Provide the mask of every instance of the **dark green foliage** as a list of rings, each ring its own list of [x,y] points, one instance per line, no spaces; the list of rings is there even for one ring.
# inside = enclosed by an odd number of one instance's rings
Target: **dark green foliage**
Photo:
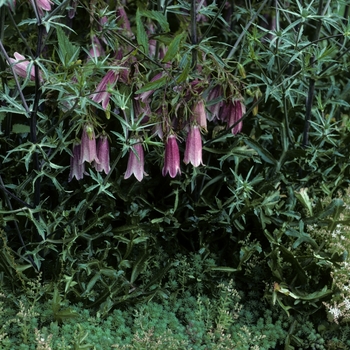
[[[33,11],[31,4],[24,2],[11,9],[11,3],[0,0],[0,132],[0,285],[4,298],[3,328],[0,339],[5,349],[18,344],[24,349],[39,348],[41,336],[55,348],[77,349],[107,347],[145,349],[148,342],[163,349],[217,349],[272,349],[282,345],[286,350],[347,348],[347,322],[350,318],[348,251],[350,247],[349,226],[349,82],[347,4],[342,1],[217,1],[178,1],[165,2],[128,2],[127,7],[118,2],[79,2],[73,19],[67,2],[55,1],[51,11]],[[87,125],[100,137],[107,137],[110,147],[111,171],[99,172],[97,164],[85,162],[85,172],[72,177],[74,149]],[[199,167],[180,162],[181,173],[173,178],[161,175],[168,135],[176,135],[181,157],[187,151],[189,128],[200,127],[203,150]],[[145,152],[145,163],[141,178],[124,178],[130,153],[144,160],[135,150],[135,141]],[[212,106],[240,102],[242,118],[230,124],[228,115],[214,114]],[[27,73],[13,72],[10,59],[16,52],[23,54],[29,66]],[[101,89],[110,95],[107,102],[96,98],[96,90],[103,78],[112,71],[119,76]],[[204,102],[207,126],[194,121],[194,106]],[[87,54],[98,38],[101,46]],[[42,75],[34,79],[30,66]],[[212,100],[211,95],[217,88],[220,93]],[[195,142],[196,152],[202,146]]]

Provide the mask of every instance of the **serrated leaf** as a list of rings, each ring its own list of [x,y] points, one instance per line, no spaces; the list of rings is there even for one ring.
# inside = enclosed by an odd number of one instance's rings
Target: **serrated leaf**
[[[63,65],[65,66],[69,65],[77,59],[80,51],[79,47],[78,47],[74,45],[70,42],[68,37],[66,36],[61,28],[57,27],[56,29],[58,41],[58,54]]]
[[[28,133],[30,132],[30,127],[28,125],[18,124],[13,124],[12,131],[12,132],[17,134]]]
[[[187,33],[182,32],[182,33],[177,35],[172,41],[169,46],[165,56],[163,59],[163,62],[166,63],[170,61],[179,53],[179,49],[181,42],[184,38],[186,34]]]

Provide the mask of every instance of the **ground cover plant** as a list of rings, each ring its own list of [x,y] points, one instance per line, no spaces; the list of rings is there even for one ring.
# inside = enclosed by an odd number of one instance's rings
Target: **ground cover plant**
[[[348,323],[350,314],[349,251],[350,243],[349,222],[349,38],[348,5],[346,1],[194,1],[112,1],[0,0],[0,149],[0,265],[1,349],[343,349],[350,348]]]

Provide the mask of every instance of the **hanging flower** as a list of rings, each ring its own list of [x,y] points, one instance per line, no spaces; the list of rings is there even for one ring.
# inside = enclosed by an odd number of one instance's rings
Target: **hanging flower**
[[[82,164],[86,161],[90,163],[93,162],[100,164],[100,162],[97,156],[96,145],[96,140],[93,126],[90,124],[86,124],[83,129],[83,131],[81,141],[81,155],[80,160]]]
[[[144,175],[147,175],[144,170],[144,152],[143,148],[140,137],[137,143],[133,145],[133,150],[129,150],[129,155],[126,173],[125,172],[124,179],[128,179],[131,175],[134,175],[138,181],[142,181]]]
[[[52,1],[48,0],[35,0],[38,11],[41,17],[42,16],[44,15],[44,10],[47,11],[51,11],[51,6],[53,3]]]
[[[231,100],[224,106],[222,111],[223,117],[227,122],[227,127],[232,129],[231,130],[232,134],[236,135],[236,134],[241,132],[243,125],[243,123],[241,119],[244,114],[245,114],[246,110],[246,108],[244,104],[238,99],[235,100]]]
[[[181,174],[180,163],[180,157],[179,150],[176,138],[174,134],[170,134],[167,139],[167,141],[165,149],[164,166],[162,172],[163,176],[166,176],[167,173],[169,173],[170,177],[174,178],[177,174]]]
[[[90,57],[95,58],[106,55],[105,54],[105,52],[103,48],[101,43],[96,35],[93,35],[92,40],[92,47],[89,52]]]
[[[94,163],[95,167],[96,170],[100,172],[104,171],[106,175],[107,174],[108,174],[110,170],[110,162],[109,149],[109,145],[107,136],[100,136],[97,143],[97,155],[100,162],[101,163]]]
[[[238,99],[234,100],[230,100],[224,104],[221,110],[221,120],[225,122],[227,122],[227,128],[231,128],[231,131],[234,135],[242,131],[243,123],[241,119],[244,114],[245,114],[246,108],[244,104]]]
[[[13,66],[13,69],[17,75],[18,74],[21,77],[26,78],[28,73],[28,69],[30,64],[30,60],[26,60],[24,56],[16,52],[14,54],[15,59],[11,58],[9,58],[10,64],[14,65]],[[35,69],[34,65],[31,66],[30,75],[30,80],[35,80]],[[39,70],[39,79],[42,80],[41,73]]]
[[[110,70],[106,74],[98,85],[95,92],[92,97],[92,100],[98,103],[102,102],[102,106],[105,111],[109,103],[111,93],[108,90],[113,87],[116,83],[119,75],[118,72]]]
[[[219,85],[215,85],[210,91],[207,98],[207,109],[208,109],[210,113],[208,119],[209,121],[216,120],[220,120],[220,110],[224,103],[222,102],[223,91],[222,87]]]
[[[200,126],[203,131],[207,132],[207,118],[204,101],[205,100],[201,99],[196,103],[195,103],[192,110],[194,118],[194,121]]]
[[[73,147],[73,155],[70,160],[70,172],[68,180],[69,183],[74,177],[78,180],[80,180],[83,178],[85,171],[85,164],[81,162],[81,158],[80,160],[81,154],[81,145],[79,144],[74,144]]]
[[[186,164],[190,163],[195,167],[200,166],[198,165],[203,164],[202,159],[202,141],[200,131],[198,126],[196,125],[192,125],[194,126],[191,126],[190,130],[187,136],[185,154],[184,159],[184,163]]]

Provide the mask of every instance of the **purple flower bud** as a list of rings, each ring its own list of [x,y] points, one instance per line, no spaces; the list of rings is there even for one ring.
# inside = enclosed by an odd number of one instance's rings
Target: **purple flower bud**
[[[198,165],[203,164],[202,159],[202,141],[200,131],[198,125],[193,125],[195,126],[191,126],[190,130],[187,136],[185,154],[184,159],[184,163],[186,164],[190,163],[195,167],[200,166]]]
[[[167,139],[165,150],[164,166],[162,172],[163,177],[164,175],[165,177],[168,172],[170,176],[170,177],[174,178],[177,174],[181,174],[180,163],[180,157],[179,150],[175,135],[174,134],[170,134]]]
[[[103,109],[106,109],[109,103],[110,96],[110,92],[108,92],[108,88],[109,88],[113,87],[116,83],[118,79],[119,73],[111,70],[106,74],[98,85],[95,92],[92,97],[92,100],[98,103],[102,102],[102,105]]]
[[[82,179],[84,175],[85,169],[85,164],[80,162],[81,152],[81,145],[77,144],[73,145],[73,155],[70,160],[70,172],[68,180],[69,183],[73,178],[74,177],[78,180]]]
[[[100,136],[97,143],[97,155],[100,162],[99,164],[95,162],[94,165],[95,165],[95,169],[100,172],[104,171],[106,175],[107,174],[108,174],[110,170],[110,164],[109,149],[109,145],[107,136]]]
[[[90,124],[86,124],[83,129],[82,137],[81,142],[81,154],[80,158],[81,164],[85,162],[86,161],[90,163],[94,161],[98,164],[100,164],[100,162],[97,156],[96,145],[96,140],[93,126]]]
[[[140,139],[137,140],[140,141],[133,145],[133,150],[129,150],[129,155],[126,173],[125,172],[124,179],[128,179],[132,174],[135,176],[138,181],[142,181],[144,175],[147,175],[144,170],[144,152],[143,147]]]

